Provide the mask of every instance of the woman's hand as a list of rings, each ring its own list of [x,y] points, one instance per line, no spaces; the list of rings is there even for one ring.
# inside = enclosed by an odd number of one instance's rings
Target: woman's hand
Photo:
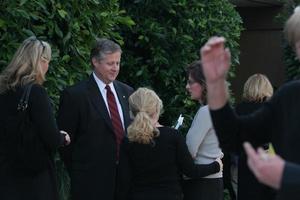
[[[215,161],[219,163],[220,168],[220,172],[224,171],[223,170],[223,163],[221,159],[222,158],[217,158]]]
[[[69,135],[66,131],[60,130],[60,133],[64,135],[64,144],[62,145],[66,146],[70,144],[71,143],[71,139]]]

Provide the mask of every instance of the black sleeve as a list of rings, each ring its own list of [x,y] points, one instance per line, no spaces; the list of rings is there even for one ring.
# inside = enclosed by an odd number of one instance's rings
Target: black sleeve
[[[72,147],[76,141],[75,140],[78,124],[80,124],[79,115],[79,109],[78,100],[75,95],[74,92],[71,92],[67,89],[62,92],[60,99],[60,102],[59,106],[57,119],[58,125],[60,129],[66,131],[69,135],[71,139],[71,141],[70,145],[66,146],[60,148],[60,155],[65,164],[68,169],[70,169],[72,149]]]
[[[50,100],[46,91],[42,86],[34,84],[31,91],[29,99],[29,107],[30,115],[44,144],[52,151],[56,150],[57,148],[63,144],[64,140],[64,136],[59,132],[55,119],[52,107],[50,101]]]
[[[210,164],[194,164],[194,161],[189,152],[184,138],[179,134],[174,134],[176,138],[177,144],[177,161],[180,169],[182,173],[192,178],[199,178],[210,175],[211,174],[216,173],[220,171],[220,167],[218,162],[215,161]]]
[[[295,164],[287,162],[286,163],[284,169],[283,175],[282,176],[281,187],[278,194],[279,194],[280,199],[293,199],[298,196],[299,196],[300,180],[300,165]]]
[[[266,103],[263,105],[256,111],[248,115],[238,116],[228,103],[222,108],[217,110],[210,110],[211,116],[215,130],[220,142],[221,148],[227,149],[229,147],[225,145],[230,144],[233,138],[237,138],[239,137],[241,141],[248,141],[252,143],[257,143],[261,144],[266,143],[271,141],[271,128],[273,123],[274,123],[271,103]]]

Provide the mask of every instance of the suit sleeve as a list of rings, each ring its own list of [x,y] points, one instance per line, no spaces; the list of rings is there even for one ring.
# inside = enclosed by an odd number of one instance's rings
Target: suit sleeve
[[[298,196],[299,196],[300,180],[300,165],[294,164],[295,163],[286,162],[284,169],[283,175],[282,177],[281,188],[279,191],[279,195],[281,198],[282,199],[293,199]]]
[[[264,105],[254,113],[248,115],[238,116],[231,107],[228,102],[224,107],[218,110],[210,110],[214,128],[219,139],[220,144],[223,149],[229,149],[228,145],[232,143],[232,139],[240,137],[242,141],[248,141],[252,143],[261,143],[261,144],[265,143],[270,142],[271,138],[271,124],[274,123],[271,105],[270,103]],[[239,132],[241,134],[238,136]]]
[[[52,107],[50,101],[49,97],[45,89],[41,86],[34,84],[32,88],[29,100],[29,104],[30,114],[37,130],[43,142],[50,150],[51,151],[55,151],[58,147],[62,145],[64,141],[64,136],[59,132],[55,119]]]
[[[177,146],[177,161],[180,169],[182,173],[190,177],[195,178],[200,178],[217,172],[220,171],[220,167],[218,163],[216,161],[210,164],[194,164],[194,162],[190,154],[188,149],[184,138],[179,134],[174,134],[176,138]]]

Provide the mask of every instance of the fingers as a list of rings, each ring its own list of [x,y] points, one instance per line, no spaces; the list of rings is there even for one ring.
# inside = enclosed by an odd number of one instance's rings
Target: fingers
[[[258,170],[256,169],[259,167],[259,163],[260,159],[254,148],[252,147],[250,143],[246,142],[243,145],[246,152],[248,158],[247,161],[249,167],[253,172],[256,176],[257,177],[261,176],[260,175]]]
[[[64,145],[69,145],[71,143],[71,139],[69,135],[66,131],[60,130],[60,133],[63,134],[65,139],[64,138],[65,142],[64,140]]]
[[[248,157],[252,159],[252,158],[256,159],[258,157],[256,153],[254,148],[253,148],[249,142],[245,142],[243,145],[245,150]]]
[[[206,54],[207,53],[211,50],[215,48],[219,48],[224,49],[224,45],[225,41],[226,41],[224,37],[219,37],[213,36],[215,37],[211,37],[201,49],[200,52],[201,56]]]
[[[220,167],[220,171],[223,171],[223,163],[221,159],[222,158],[216,158],[218,159],[214,160],[218,162]]]

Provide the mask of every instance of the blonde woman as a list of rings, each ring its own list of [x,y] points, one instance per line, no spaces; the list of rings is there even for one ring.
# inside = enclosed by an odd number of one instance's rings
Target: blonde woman
[[[247,165],[247,160],[245,152],[243,149],[242,144],[244,140],[243,138],[243,134],[241,131],[236,138],[232,138],[231,143],[235,147],[233,152],[238,154],[238,185],[237,200],[250,200],[255,199],[259,200],[270,199],[274,199],[275,195],[274,191],[270,188],[264,185],[259,183],[249,169]],[[242,115],[249,114],[260,108],[263,104],[263,103],[271,98],[273,94],[273,88],[269,80],[265,75],[261,74],[254,74],[248,78],[244,85],[243,93],[242,98],[242,102],[236,106],[236,110],[237,114]],[[256,141],[252,139],[252,143],[255,147],[262,146],[266,151],[269,147],[268,143],[263,144]],[[251,191],[248,190],[252,187]]]
[[[142,200],[178,200],[182,199],[182,193],[180,185],[180,175],[183,173],[191,177],[199,178],[214,173],[219,172],[222,167],[218,160],[206,165],[195,165],[192,158],[189,153],[184,139],[176,130],[169,127],[165,127],[159,124],[158,121],[162,108],[162,102],[153,90],[145,88],[140,88],[129,97],[129,106],[134,118],[132,123],[128,128],[128,139],[127,137],[122,145],[119,170],[119,176],[120,180],[119,185],[121,189],[118,193],[119,199]],[[131,174],[126,177],[124,175]]]
[[[57,200],[58,196],[55,181],[53,154],[58,147],[64,144],[68,144],[70,141],[68,134],[60,132],[57,127],[55,121],[49,98],[45,89],[42,85],[45,80],[45,75],[48,69],[51,56],[51,49],[48,43],[37,39],[36,37],[30,37],[24,41],[18,49],[9,65],[4,69],[0,75],[0,130],[0,199],[3,200],[21,200],[25,199],[36,200]],[[10,133],[8,129],[10,119],[17,115],[17,107],[25,86],[32,83],[33,84],[29,98],[28,107],[30,118],[40,142],[46,151],[38,153],[47,158],[47,166],[36,171],[31,171],[25,168],[22,168],[22,164],[15,160],[18,138],[17,133]]]

